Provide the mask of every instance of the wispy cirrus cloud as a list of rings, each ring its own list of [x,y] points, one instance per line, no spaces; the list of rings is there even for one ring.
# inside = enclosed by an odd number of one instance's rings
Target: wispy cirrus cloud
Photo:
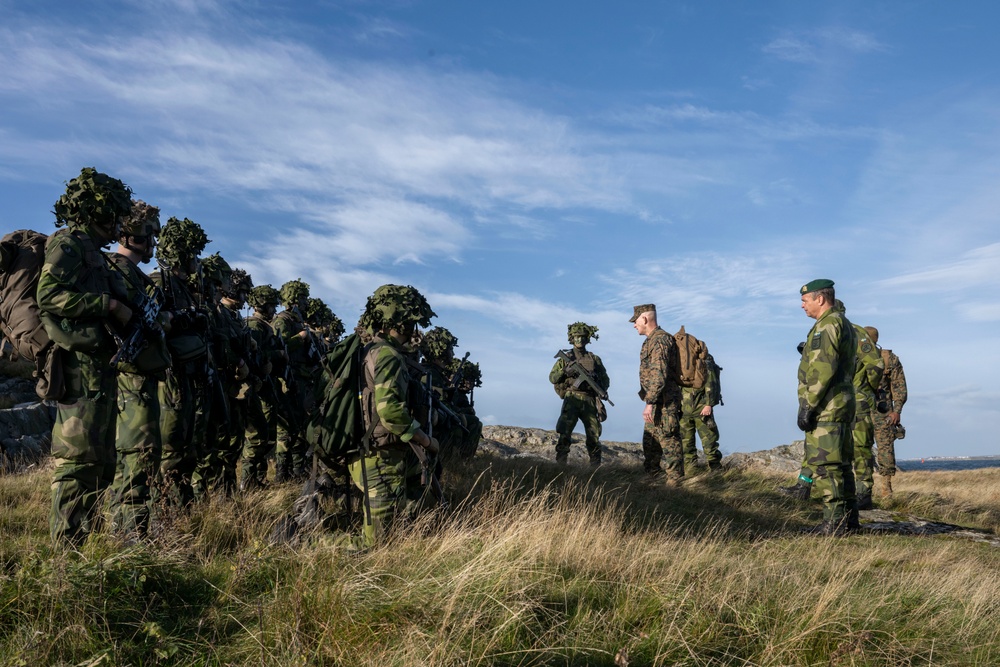
[[[784,61],[803,64],[818,64],[832,58],[836,58],[846,55],[855,55],[886,51],[887,47],[870,33],[845,27],[833,26],[822,28],[786,33],[773,39],[761,48],[764,53]]]

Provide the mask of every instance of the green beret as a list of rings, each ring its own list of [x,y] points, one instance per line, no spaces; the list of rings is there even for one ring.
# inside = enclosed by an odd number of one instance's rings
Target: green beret
[[[629,321],[634,323],[643,313],[648,312],[656,313],[656,308],[655,304],[643,304],[634,306],[634,313]]]
[[[834,281],[827,279],[815,279],[804,285],[800,289],[800,294],[802,295],[820,290],[834,287]]]

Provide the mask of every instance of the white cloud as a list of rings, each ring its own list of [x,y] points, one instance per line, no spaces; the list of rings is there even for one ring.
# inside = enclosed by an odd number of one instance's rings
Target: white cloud
[[[956,261],[939,265],[915,272],[884,279],[879,282],[881,287],[907,293],[921,294],[965,291],[980,288],[991,290],[1000,280],[1000,243],[995,243],[971,250],[961,255]]]

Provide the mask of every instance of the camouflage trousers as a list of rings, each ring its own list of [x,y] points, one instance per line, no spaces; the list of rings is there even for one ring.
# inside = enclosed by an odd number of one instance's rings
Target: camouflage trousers
[[[857,496],[870,496],[872,492],[874,467],[873,449],[874,441],[874,430],[872,418],[870,413],[857,413],[853,430],[853,440],[854,450],[853,463]]]
[[[80,545],[96,527],[99,495],[113,482],[115,466],[116,376],[109,364],[112,352],[101,349],[92,353],[61,351],[66,390],[64,397],[57,404],[57,411],[52,433],[51,453],[55,464],[51,489],[52,502],[49,520],[51,539],[56,543],[65,541]]]
[[[698,460],[697,448],[695,439],[696,431],[701,440],[707,463],[713,467],[720,464],[722,458],[719,446],[719,430],[713,415],[703,416],[700,413],[705,404],[703,390],[698,390],[683,388],[682,393],[681,410],[679,424],[684,460],[685,469],[693,469]]]
[[[874,429],[874,436],[876,447],[876,459],[878,474],[890,477],[896,475],[896,460],[894,446],[896,435],[895,427],[888,422],[885,415],[876,411],[872,413]]]
[[[118,377],[118,392],[117,403],[118,413],[116,441],[117,461],[115,477],[111,489],[109,508],[112,529],[120,534],[141,537],[147,533],[152,507],[151,489],[157,478],[161,458],[160,419],[159,399],[157,395],[158,381],[155,377],[121,372]]]
[[[642,445],[644,457],[644,468],[650,475],[658,475],[662,473],[661,460],[665,465],[668,478],[674,480],[682,478],[684,474],[683,465],[683,450],[680,437],[679,419],[680,415],[680,403],[673,403],[654,405],[653,423],[644,423]]]
[[[557,461],[566,461],[571,448],[571,439],[573,431],[578,421],[582,422],[586,436],[586,448],[591,461],[596,463],[601,461],[601,455],[600,436],[602,432],[602,426],[598,413],[595,397],[585,393],[570,390],[565,393],[560,415],[555,428],[559,436],[555,449]]]
[[[308,445],[304,437],[304,433],[296,434],[290,433],[279,420],[277,430],[277,440],[275,453],[276,465],[276,477],[284,478],[288,476],[301,477],[305,475],[307,467]],[[285,402],[293,414],[288,417],[288,422],[305,425],[315,406],[314,383],[299,379],[297,383],[297,391],[284,394],[288,398]]]
[[[349,464],[349,471],[354,485],[364,493],[366,483],[370,515],[364,520],[360,546],[371,547],[382,541],[394,522],[400,519],[411,520],[422,510],[435,502],[432,496],[421,483],[421,465],[414,454],[406,444],[406,449],[390,448],[377,450],[373,455],[352,460]],[[369,510],[363,509],[365,515]]]
[[[219,465],[219,452],[228,434],[229,424],[229,407],[225,387],[221,392],[217,389],[211,376],[195,377],[194,384],[196,403],[193,436],[196,460],[194,470],[191,477],[191,484],[195,500],[207,500],[212,489],[220,484],[221,476],[221,469]]]
[[[475,456],[482,436],[483,424],[474,413],[460,413],[467,431],[460,431],[461,436],[458,446],[458,453],[461,458],[471,458]]]
[[[239,482],[241,490],[263,485],[266,481],[268,464],[267,457],[274,448],[277,437],[277,417],[273,404],[257,395],[248,406],[245,435],[245,442],[240,460]]]
[[[856,509],[856,492],[853,468],[853,436],[847,422],[819,422],[814,430],[805,433],[804,457],[801,476],[812,480],[811,491],[813,498],[821,498],[824,504],[823,511],[824,520],[838,522],[844,519],[850,511]]]
[[[189,373],[168,371],[164,380],[159,383],[158,389],[160,408],[160,430],[162,447],[160,465],[160,480],[153,494],[155,502],[177,508],[186,507],[194,498],[192,483],[197,457],[194,429],[197,398],[192,377]]]

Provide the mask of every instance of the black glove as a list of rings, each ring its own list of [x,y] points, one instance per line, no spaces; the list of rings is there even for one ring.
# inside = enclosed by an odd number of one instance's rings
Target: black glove
[[[805,346],[805,342],[804,341],[797,344],[796,348],[797,350],[800,355],[802,354]]]
[[[804,406],[799,409],[797,417],[797,424],[799,429],[805,432],[812,431],[816,426],[815,415],[810,411],[808,407]]]

